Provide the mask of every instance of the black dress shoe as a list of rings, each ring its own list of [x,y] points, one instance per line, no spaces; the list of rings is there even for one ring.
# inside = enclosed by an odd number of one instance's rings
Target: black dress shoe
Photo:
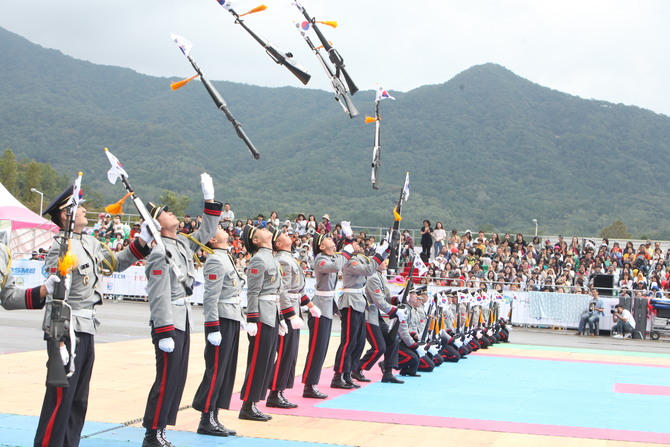
[[[285,408],[295,408],[298,406],[289,402],[282,396],[280,392],[275,391],[271,391],[266,401],[266,407]]]
[[[228,436],[227,431],[222,430],[216,420],[214,411],[207,413],[202,413],[199,425],[197,429],[197,433],[204,435],[225,437]]]
[[[342,375],[343,374],[338,373],[334,374],[334,375],[330,385],[331,388],[340,389],[354,389],[354,386],[347,383],[343,380]]]
[[[298,405],[289,401],[288,400],[288,399],[284,396],[283,391],[279,391],[279,396],[283,402],[285,406],[284,408],[296,408],[299,406]]]
[[[358,370],[360,371],[352,371],[351,376],[354,379],[360,382],[371,382],[371,380],[364,376],[362,370]]]
[[[360,385],[357,384],[353,382],[352,378],[350,373],[344,373],[346,374],[342,374],[342,378],[346,384],[347,384],[356,389],[360,388]]]
[[[234,430],[227,428],[219,421],[218,416],[218,410],[217,408],[214,412],[214,420],[219,428],[223,431],[227,433],[228,436],[236,436],[237,432]]]
[[[401,384],[405,382],[403,380],[397,379],[395,375],[390,371],[386,372],[384,372],[381,381],[384,383],[388,383]]]
[[[175,447],[170,441],[166,439],[165,434],[165,428],[161,428],[154,430],[150,429],[146,429],[145,436],[141,447]]]
[[[325,399],[329,396],[326,394],[321,392],[317,389],[315,385],[305,385],[303,393],[303,397],[308,398],[323,399]]]
[[[272,418],[268,415],[266,415],[258,410],[254,402],[244,401],[239,414],[239,419],[258,421],[266,422]]]
[[[413,373],[409,371],[401,370],[400,373],[401,376],[416,377],[421,377],[421,375],[414,372],[415,373]]]

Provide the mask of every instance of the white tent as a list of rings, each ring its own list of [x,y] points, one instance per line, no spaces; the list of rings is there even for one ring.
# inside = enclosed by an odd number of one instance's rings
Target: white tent
[[[3,232],[9,234],[9,244],[6,239],[1,241],[8,245],[12,253],[17,259],[30,257],[31,253],[40,248],[48,249],[53,244],[53,237],[58,231],[58,227],[50,221],[43,218],[30,210],[22,204],[0,183],[0,240]]]

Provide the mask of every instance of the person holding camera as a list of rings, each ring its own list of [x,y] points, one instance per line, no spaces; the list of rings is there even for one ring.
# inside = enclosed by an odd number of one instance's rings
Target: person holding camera
[[[614,324],[612,328],[613,338],[631,338],[631,335],[635,328],[635,321],[630,311],[624,309],[623,305],[619,304],[611,311]]]
[[[604,311],[604,302],[600,299],[598,290],[594,288],[591,291],[592,299],[589,303],[589,307],[582,315],[580,319],[577,335],[585,335],[585,328],[588,323],[590,334],[595,335],[595,330],[596,324],[599,320],[600,316],[604,316],[603,309]]]

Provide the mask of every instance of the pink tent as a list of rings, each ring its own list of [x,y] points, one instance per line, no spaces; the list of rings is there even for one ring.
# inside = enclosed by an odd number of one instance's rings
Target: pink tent
[[[43,218],[30,210],[22,204],[0,183],[0,232],[5,232],[9,233],[9,241],[8,245],[12,253],[17,259],[30,257],[31,253],[40,248],[48,249],[53,244],[53,237],[58,231],[58,227],[50,221]]]

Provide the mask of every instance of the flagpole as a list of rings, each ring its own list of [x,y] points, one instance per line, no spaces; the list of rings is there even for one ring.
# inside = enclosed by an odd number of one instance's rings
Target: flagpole
[[[408,189],[409,175],[407,171],[405,181],[401,190],[399,199],[394,210],[394,220],[393,229],[396,233],[399,229],[399,224],[402,219],[401,215],[403,199],[409,193]],[[389,274],[396,274],[398,265],[398,257],[400,241],[399,235],[397,244],[392,244],[388,259],[389,260],[388,267]]]

